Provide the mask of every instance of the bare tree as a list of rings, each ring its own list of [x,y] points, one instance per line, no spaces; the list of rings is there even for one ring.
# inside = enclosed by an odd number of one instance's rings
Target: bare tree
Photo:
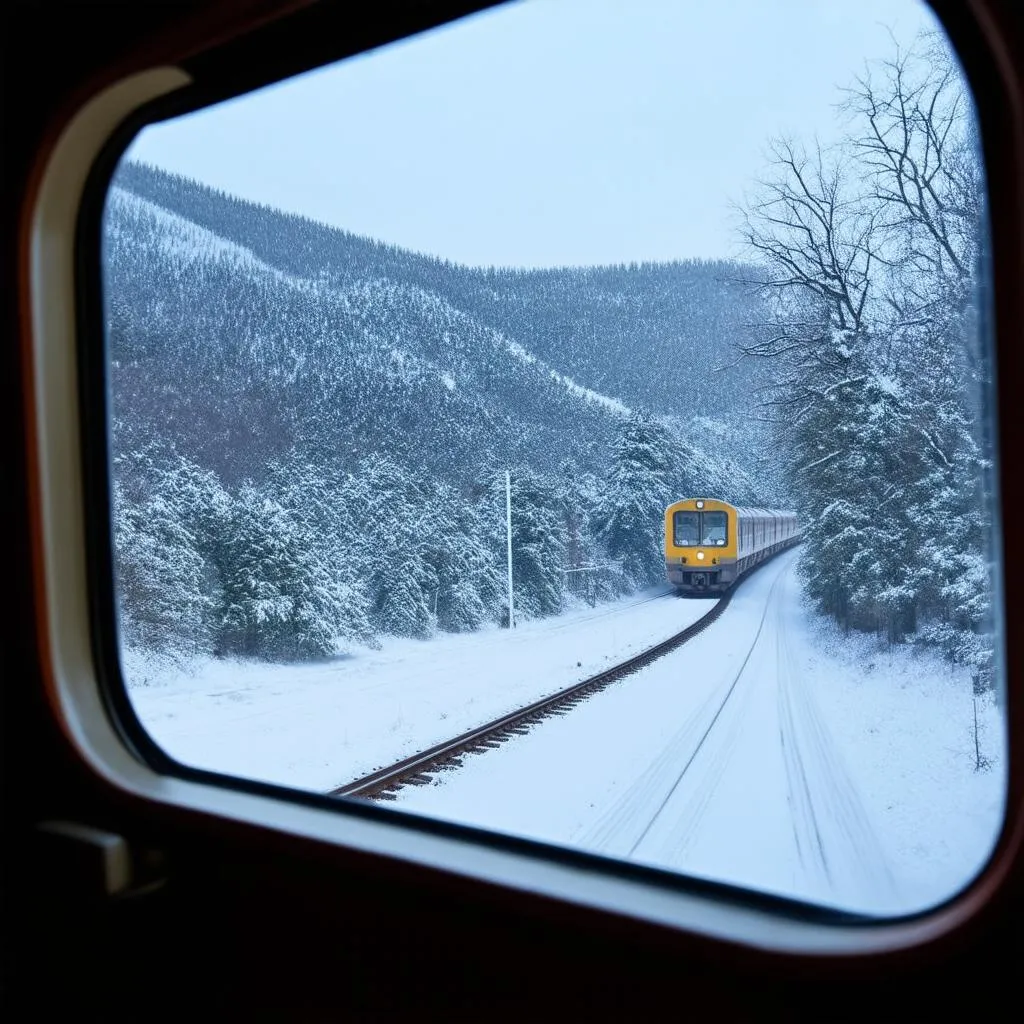
[[[963,305],[975,275],[984,191],[974,118],[968,92],[948,48],[932,37],[924,36],[908,52],[897,49],[894,58],[877,62],[846,91],[845,107],[858,125],[850,146],[868,180],[864,198],[881,213],[886,253],[900,271],[886,297],[902,322],[912,327],[933,315],[937,304]]]
[[[843,108],[850,118],[847,138],[827,155],[817,143],[809,152],[790,139],[771,142],[768,171],[741,208],[740,235],[749,252],[765,270],[761,286],[766,312],[754,342],[745,347],[748,355],[772,358],[776,369],[767,404],[801,408],[818,390],[843,386],[841,366],[855,350],[871,347],[871,362],[878,371],[901,372],[934,359],[939,346],[947,368],[957,359],[980,386],[991,377],[984,346],[978,346],[976,285],[983,232],[983,177],[972,107],[958,68],[943,41],[924,35],[910,49],[870,66],[845,93]]]
[[[788,459],[788,479],[807,519],[809,586],[824,608],[848,624],[886,629],[892,639],[916,630],[921,616],[940,616],[950,650],[967,651],[985,610],[949,572],[973,554],[987,530],[980,500],[967,501],[972,522],[965,522],[963,497],[984,498],[977,433],[980,404],[967,396],[967,378],[983,384],[990,376],[976,330],[978,263],[983,247],[983,183],[972,109],[958,70],[945,47],[927,38],[868,69],[845,93],[846,135],[831,151],[782,139],[771,143],[768,169],[741,208],[740,238],[760,267],[764,315],[744,353],[770,361],[771,373],[762,401]],[[982,422],[981,453],[988,449]]]
[[[991,447],[990,425],[985,414],[984,392],[991,379],[991,356],[980,330],[977,285],[986,229],[985,186],[976,119],[965,81],[944,39],[927,33],[905,52],[896,46],[893,58],[876,62],[846,90],[844,106],[856,125],[850,146],[866,176],[865,200],[880,211],[884,254],[895,270],[888,280],[884,298],[894,314],[890,334],[902,340],[899,357],[926,372],[940,361],[946,373],[961,382],[960,393],[946,399],[966,404],[972,420],[979,420],[982,450]]]
[[[774,372],[761,400],[771,416],[781,413],[787,421],[804,414],[848,377],[850,359],[871,328],[873,294],[877,287],[876,278],[883,269],[878,256],[878,215],[863,200],[843,173],[841,153],[827,155],[817,144],[810,152],[787,138],[771,141],[769,170],[757,183],[752,196],[740,208],[742,239],[765,273],[759,283],[765,315],[754,331],[754,340],[743,347],[748,356],[772,359]]]
[[[861,329],[871,283],[875,219],[857,195],[850,195],[837,160],[827,162],[819,145],[811,155],[786,138],[772,141],[770,174],[759,181],[756,196],[743,209],[744,222],[741,230],[744,242],[773,271],[768,285],[776,291],[805,290],[828,307],[838,329],[856,333]]]

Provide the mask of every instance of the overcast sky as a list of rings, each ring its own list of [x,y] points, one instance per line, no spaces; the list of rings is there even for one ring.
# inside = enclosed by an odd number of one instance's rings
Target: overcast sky
[[[892,54],[891,32],[902,44],[938,24],[921,0],[523,0],[145,131],[127,154],[244,197],[408,248],[475,265],[556,266],[737,255],[728,206],[764,167],[764,144],[773,133],[835,138],[837,90],[870,59]]]

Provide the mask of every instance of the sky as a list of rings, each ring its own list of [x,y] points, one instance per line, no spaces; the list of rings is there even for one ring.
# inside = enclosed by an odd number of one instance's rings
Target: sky
[[[539,267],[739,256],[731,207],[764,169],[766,142],[778,133],[830,142],[837,138],[839,89],[866,66],[938,24],[922,0],[521,0],[144,131],[125,154],[243,197],[363,235],[469,265]]]

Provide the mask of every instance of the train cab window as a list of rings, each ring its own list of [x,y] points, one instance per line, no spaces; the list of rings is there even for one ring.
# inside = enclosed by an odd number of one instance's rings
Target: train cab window
[[[727,531],[728,521],[726,512],[716,511],[704,511],[702,517],[701,544],[723,546],[727,543]]]
[[[137,760],[161,775],[328,812],[340,831],[370,821],[389,835],[430,837],[431,850],[527,851],[539,860],[830,922],[903,920],[952,900],[982,874],[1004,826],[1008,765],[990,206],[980,128],[969,83],[938,21],[920,0],[726,2],[523,0],[244,93],[180,83],[121,123],[97,158],[80,210],[82,419],[93,629],[105,710]]]
[[[701,543],[701,530],[700,525],[701,513],[697,512],[680,511],[675,513],[674,524],[674,542],[676,546],[695,546]]]

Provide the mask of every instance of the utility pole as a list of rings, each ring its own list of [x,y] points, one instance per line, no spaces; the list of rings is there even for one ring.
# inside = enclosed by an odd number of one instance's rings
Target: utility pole
[[[508,595],[509,629],[514,628],[513,594],[512,549],[511,506],[511,494],[510,473],[507,469],[506,474],[506,513]]]

